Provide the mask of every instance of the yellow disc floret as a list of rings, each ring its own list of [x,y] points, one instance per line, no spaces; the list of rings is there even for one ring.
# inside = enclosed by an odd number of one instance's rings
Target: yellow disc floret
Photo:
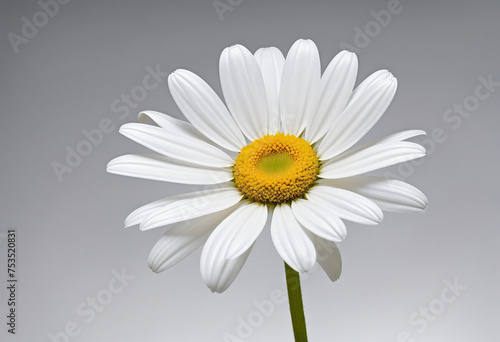
[[[234,177],[236,185],[246,198],[252,201],[267,204],[278,204],[287,202],[303,197],[317,178],[319,167],[319,162],[316,152],[307,141],[296,136],[282,133],[267,135],[254,141],[242,149],[235,162],[234,169]]]

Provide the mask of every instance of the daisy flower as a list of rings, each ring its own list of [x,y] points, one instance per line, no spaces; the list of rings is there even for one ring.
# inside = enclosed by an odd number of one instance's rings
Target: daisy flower
[[[122,125],[120,133],[159,154],[127,155],[116,158],[107,165],[108,172],[122,175],[175,183],[203,185],[203,190],[164,198],[138,208],[126,218],[125,226],[139,225],[141,231],[171,225],[153,248],[149,257],[149,266],[155,272],[165,271],[203,245],[200,266],[202,278],[212,292],[223,292],[228,288],[240,271],[269,218],[272,240],[279,255],[296,272],[309,272],[317,261],[332,281],[338,280],[341,270],[341,258],[336,244],[347,236],[344,220],[371,225],[377,224],[383,219],[383,210],[395,212],[419,212],[425,210],[427,199],[423,193],[407,183],[364,174],[378,169],[424,156],[426,150],[419,144],[405,140],[426,133],[420,130],[403,131],[363,145],[352,148],[377,122],[388,107],[396,92],[397,80],[388,70],[381,70],[372,74],[355,88],[358,64],[355,53],[343,51],[336,55],[322,74],[318,49],[311,40],[297,40],[285,57],[276,47],[261,48],[254,54],[240,44],[228,47],[221,54],[219,66],[220,78],[225,104],[210,86],[194,73],[186,70],[177,70],[168,77],[168,86],[175,102],[189,122],[182,121],[156,111],[144,111],[139,114],[139,122]]]

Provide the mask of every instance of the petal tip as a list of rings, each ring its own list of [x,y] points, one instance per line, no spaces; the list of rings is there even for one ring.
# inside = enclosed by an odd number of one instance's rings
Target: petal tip
[[[113,167],[116,163],[119,158],[121,158],[122,157],[117,157],[108,162],[108,164],[106,166],[106,171],[109,173],[114,173],[113,168]]]
[[[209,286],[208,285],[209,290],[213,293],[216,294],[220,294],[224,292],[226,290],[224,289],[220,289],[216,287],[213,287],[213,288]]]
[[[168,79],[169,82],[174,80],[174,78],[176,79],[187,76],[187,75],[192,73],[185,69],[177,69],[175,70],[169,74]]]
[[[161,273],[161,271],[158,266],[159,265],[155,265],[152,255],[150,254],[148,262],[148,266],[153,273],[157,274]]]
[[[343,50],[338,54],[340,55],[344,58],[356,59],[357,61],[357,56],[355,52],[348,50]]]

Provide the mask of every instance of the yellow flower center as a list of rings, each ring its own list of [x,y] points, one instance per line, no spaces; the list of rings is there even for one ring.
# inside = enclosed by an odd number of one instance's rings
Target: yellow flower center
[[[306,140],[295,136],[282,133],[267,135],[254,141],[242,149],[235,162],[234,169],[234,177],[236,185],[246,198],[252,201],[267,204],[278,204],[288,202],[303,197],[316,179],[319,171],[319,162],[316,152]]]

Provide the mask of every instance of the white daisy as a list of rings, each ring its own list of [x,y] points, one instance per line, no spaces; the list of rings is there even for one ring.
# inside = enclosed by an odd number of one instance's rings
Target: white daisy
[[[139,123],[124,124],[120,130],[121,134],[160,154],[120,156],[108,164],[108,172],[129,176],[177,183],[206,185],[206,190],[168,197],[140,207],[128,216],[125,223],[126,227],[139,224],[141,231],[172,225],[154,246],[149,257],[149,265],[154,272],[163,272],[204,244],[201,256],[201,276],[212,292],[224,292],[242,268],[257,238],[266,225],[268,215],[272,215],[270,228],[273,242],[279,255],[290,267],[299,272],[308,272],[317,260],[333,282],[341,275],[341,260],[336,244],[346,237],[345,220],[366,224],[378,224],[383,218],[382,210],[397,212],[419,212],[425,209],[428,200],[421,191],[404,182],[361,174],[424,156],[426,152],[422,146],[404,140],[426,133],[420,130],[400,132],[350,150],[376,123],[390,104],[397,87],[396,78],[387,70],[376,71],[354,90],[358,64],[356,54],[346,51],[340,52],[330,63],[322,76],[317,46],[310,40],[298,40],[291,48],[286,59],[276,47],[261,48],[254,54],[239,44],[226,48],[220,58],[220,79],[226,105],[206,82],[188,70],[177,70],[168,77],[168,84],[174,100],[189,122],[185,122],[154,111],[145,111],[139,114]]]

